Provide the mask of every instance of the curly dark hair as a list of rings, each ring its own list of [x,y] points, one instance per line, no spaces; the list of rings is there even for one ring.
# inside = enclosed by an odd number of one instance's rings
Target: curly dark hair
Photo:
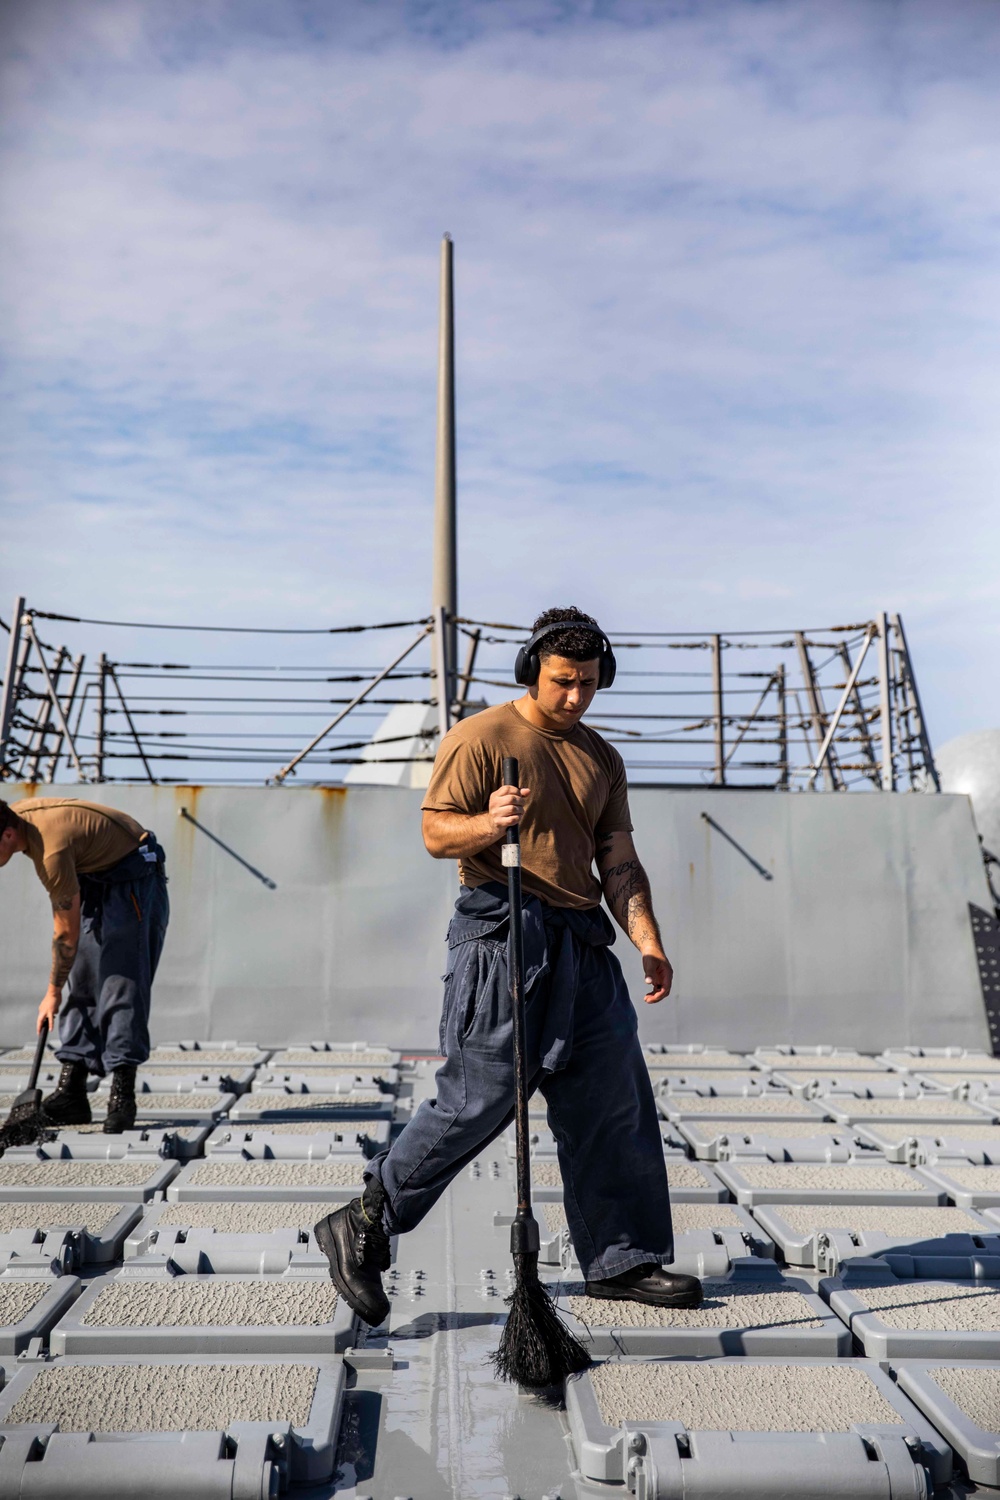
[[[602,655],[603,643],[601,635],[585,628],[587,625],[597,627],[597,620],[574,606],[567,607],[548,609],[536,618],[532,627],[532,634],[550,624],[565,621],[578,622],[580,628],[571,628],[546,637],[537,649],[542,659],[554,655],[576,661],[590,661]]]
[[[4,832],[8,826],[19,830],[23,825],[22,820],[20,818],[4,800],[0,799],[0,835]]]

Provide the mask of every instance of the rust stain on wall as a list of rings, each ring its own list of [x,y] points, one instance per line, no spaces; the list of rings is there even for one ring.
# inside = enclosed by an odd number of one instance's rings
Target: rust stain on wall
[[[322,817],[328,832],[333,833],[337,831],[345,808],[347,793],[347,788],[341,786],[318,787],[313,790],[319,796]]]
[[[181,816],[182,810],[186,810],[192,817],[197,816],[199,796],[203,788],[199,785],[177,786],[171,789],[174,806],[173,844],[170,861],[170,877],[182,884],[185,895],[190,896],[196,851],[195,842],[197,831],[193,823]]]
[[[186,807],[191,816],[197,816],[198,801],[203,788],[200,784],[173,787],[175,802],[179,811],[181,807]]]
[[[309,789],[319,797],[320,817],[320,857],[327,872],[327,878],[334,881],[338,878],[339,864],[344,843],[344,827],[347,797],[347,788],[340,786],[327,786]]]

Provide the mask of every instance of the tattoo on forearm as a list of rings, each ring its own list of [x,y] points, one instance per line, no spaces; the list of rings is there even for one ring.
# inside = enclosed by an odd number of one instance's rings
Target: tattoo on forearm
[[[616,913],[625,905],[634,893],[644,888],[648,891],[648,882],[638,859],[632,859],[609,868],[604,874],[604,882],[610,904]]]
[[[56,934],[53,939],[52,950],[52,965],[50,975],[50,983],[53,988],[61,989],[67,981],[76,956],[78,944],[64,935]]]
[[[648,878],[639,860],[632,859],[603,871],[604,888],[611,911],[637,948],[648,942],[660,944],[660,934],[652,906],[652,901]]]

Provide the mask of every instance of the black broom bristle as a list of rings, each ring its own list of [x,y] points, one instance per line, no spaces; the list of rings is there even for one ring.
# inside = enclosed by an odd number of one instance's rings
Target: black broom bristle
[[[8,1119],[0,1129],[0,1156],[8,1147],[34,1144],[44,1139],[52,1138],[54,1134],[52,1125],[40,1107],[31,1109],[29,1112],[19,1115],[15,1106]]]
[[[537,1390],[561,1383],[568,1375],[587,1369],[592,1362],[586,1350],[565,1326],[537,1274],[537,1253],[515,1254],[515,1285],[512,1295],[507,1299],[508,1317],[492,1362],[497,1378]]]

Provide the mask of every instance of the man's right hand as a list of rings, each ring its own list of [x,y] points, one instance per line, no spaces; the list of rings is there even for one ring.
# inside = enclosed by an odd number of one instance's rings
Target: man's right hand
[[[424,810],[422,828],[425,847],[434,858],[456,858],[471,857],[502,840],[508,828],[520,823],[530,788],[505,785],[491,795],[486,811],[473,814],[463,814],[447,811]]]
[[[55,989],[50,986],[39,1007],[36,1023],[36,1034],[41,1033],[43,1022],[47,1022],[50,1032],[54,1030],[55,1020],[61,1005],[62,996],[61,991]]]
[[[509,827],[518,826],[525,810],[525,800],[529,795],[530,789],[526,787],[518,787],[506,785],[501,787],[491,795],[488,807],[488,816],[497,841],[503,837]]]

